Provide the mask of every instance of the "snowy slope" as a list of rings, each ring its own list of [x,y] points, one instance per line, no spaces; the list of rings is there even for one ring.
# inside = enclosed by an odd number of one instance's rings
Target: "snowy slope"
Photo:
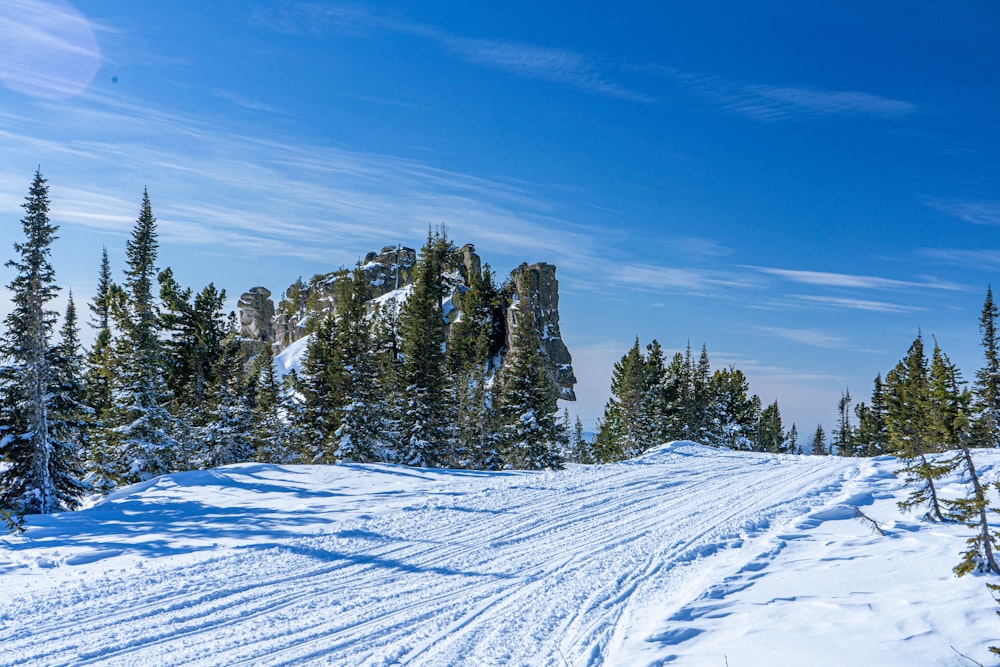
[[[950,572],[966,534],[960,527],[937,528],[898,515],[894,503],[900,492],[896,461],[740,454],[674,442],[631,462],[545,473],[491,473],[418,470],[390,465],[282,466],[247,464],[167,476],[122,490],[86,511],[32,518],[27,534],[0,539],[0,665],[66,664],[621,665],[970,665],[954,648],[988,665],[987,644],[1000,642],[1000,625],[981,577],[954,578]],[[889,528],[889,537],[878,537],[852,516],[847,504],[857,504]],[[991,475],[997,452],[979,454]]]

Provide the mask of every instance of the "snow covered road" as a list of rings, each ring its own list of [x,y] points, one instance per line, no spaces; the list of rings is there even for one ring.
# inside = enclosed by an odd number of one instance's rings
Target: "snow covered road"
[[[671,660],[689,630],[664,628],[664,621],[682,612],[707,589],[772,557],[782,536],[812,511],[831,505],[853,488],[863,465],[852,459],[738,454],[681,443],[661,447],[637,461],[547,473],[483,473],[416,470],[393,466],[285,467],[249,464],[170,476],[125,489],[87,511],[34,519],[26,536],[5,538],[0,556],[0,665],[342,664],[347,665],[568,665],[657,663]]]

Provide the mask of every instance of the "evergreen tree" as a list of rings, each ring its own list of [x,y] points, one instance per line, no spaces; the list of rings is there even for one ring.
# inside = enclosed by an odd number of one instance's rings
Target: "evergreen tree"
[[[214,385],[229,381],[217,374],[220,360],[223,356],[223,340],[228,335],[236,335],[227,324],[223,309],[226,297],[225,290],[218,291],[212,283],[192,298],[192,289],[181,288],[174,278],[172,270],[168,268],[159,273],[160,295],[163,306],[160,322],[167,337],[163,344],[166,383],[173,401],[174,414],[184,415],[196,425],[204,425],[204,418],[209,413],[205,409],[206,402],[211,394],[219,395]]]
[[[810,453],[812,455],[826,455],[829,453],[826,448],[825,443],[825,433],[821,425],[819,423],[812,439],[812,443]]]
[[[545,371],[539,350],[540,342],[531,310],[526,305],[526,295],[519,295],[512,308],[515,314],[512,347],[508,352],[510,361],[502,370],[499,377],[500,384],[496,397],[501,441],[507,467],[522,469],[558,469],[563,467],[563,460],[559,453],[566,441],[566,434],[557,417],[557,392],[554,384]]]
[[[97,331],[95,343],[87,356],[85,378],[87,404],[93,408],[95,423],[99,426],[104,419],[108,417],[112,406],[112,386],[113,346],[111,324],[112,308],[120,293],[112,281],[110,265],[106,246],[103,249],[96,293],[89,306],[92,317],[89,325]]]
[[[644,392],[640,407],[639,438],[645,449],[669,441],[669,411],[664,388],[664,382],[666,375],[666,363],[661,344],[655,338],[646,348],[644,371]]]
[[[899,503],[900,509],[905,511],[921,505],[928,505],[927,518],[939,521],[945,520],[935,482],[953,469],[953,462],[927,456],[940,448],[933,441],[934,434],[930,391],[929,372],[923,346],[922,336],[918,334],[903,360],[888,374],[886,401],[891,448],[908,462],[902,471],[913,488],[908,497]]]
[[[132,483],[186,467],[184,455],[176,436],[183,429],[167,408],[169,397],[162,365],[163,352],[159,337],[160,323],[154,298],[153,285],[157,270],[155,265],[158,252],[156,225],[148,193],[144,191],[140,212],[126,247],[126,265],[123,298],[113,304],[113,315],[122,334],[114,353],[113,371],[115,404],[109,421],[113,426],[108,435],[113,454],[109,469],[97,471],[101,475],[123,483]]]
[[[280,407],[282,402],[281,386],[278,381],[274,366],[273,348],[268,343],[255,360],[252,376],[256,385],[253,395],[251,442],[254,460],[267,463],[285,463],[288,444],[284,438],[285,426],[282,420]]]
[[[980,479],[968,444],[971,439],[971,411],[972,395],[965,385],[957,368],[935,343],[930,372],[931,384],[932,422],[935,435],[946,448],[959,450],[949,465],[963,467],[972,494],[964,498],[942,501],[948,509],[948,517],[973,529],[974,533],[967,541],[967,549],[963,552],[961,561],[954,569],[956,575],[962,576],[974,570],[1000,574],[1000,567],[995,556],[998,546],[997,535],[991,531],[988,520],[989,500],[985,489]]]
[[[334,463],[336,459],[337,440],[336,433],[340,425],[341,407],[344,403],[343,391],[345,368],[337,350],[337,323],[334,317],[327,317],[315,332],[311,334],[296,387],[302,398],[301,410],[295,412],[298,421],[296,425],[302,436],[299,445],[303,461],[307,463]]]
[[[443,233],[429,231],[427,241],[422,249],[415,268],[411,292],[400,314],[400,328],[403,359],[402,380],[404,402],[402,462],[408,465],[424,467],[440,467],[450,459],[450,452],[446,451],[450,437],[449,426],[449,381],[445,361],[446,323],[441,301],[445,295],[444,271],[446,259],[455,249]]]
[[[17,526],[25,514],[43,513],[76,508],[84,489],[77,463],[78,428],[61,399],[66,396],[73,360],[67,349],[76,341],[67,341],[65,349],[51,344],[56,315],[48,306],[59,290],[55,282],[55,273],[49,258],[58,227],[49,220],[48,185],[37,170],[23,206],[25,213],[21,221],[25,240],[13,245],[18,258],[5,263],[18,273],[8,286],[14,306],[5,319],[6,328],[0,347],[5,364],[0,370],[0,423],[4,424],[2,437],[8,466],[0,475],[0,505],[10,525]]]
[[[221,353],[210,373],[219,380],[211,384],[207,397],[208,414],[204,425],[196,429],[200,446],[195,460],[201,467],[209,468],[250,461],[254,454],[253,431],[253,406],[247,391],[248,385],[244,372],[245,360],[243,350],[236,329],[235,315],[232,315],[226,327],[227,333],[221,344]]]
[[[469,278],[470,288],[460,295],[461,318],[451,326],[447,351],[448,364],[454,395],[452,400],[455,410],[456,463],[463,467],[496,469],[502,466],[490,426],[493,420],[491,413],[488,386],[495,372],[493,344],[497,318],[502,318],[502,310],[498,309],[500,295],[494,283],[492,273],[487,265],[481,275],[473,273]]]
[[[334,435],[337,440],[336,458],[341,461],[358,462],[372,462],[379,459],[379,439],[382,426],[380,419],[383,412],[378,404],[380,397],[375,393],[372,381],[378,370],[373,349],[372,321],[367,317],[367,304],[370,288],[365,272],[359,266],[354,271],[350,280],[343,280],[344,290],[339,301],[338,324],[335,337],[339,358],[344,361],[344,382],[340,424]]]
[[[855,441],[855,433],[850,421],[850,406],[852,401],[849,390],[845,390],[838,402],[838,418],[837,427],[834,433],[834,439],[831,445],[831,451],[841,456],[845,456],[852,457],[858,454],[857,447]]]
[[[592,464],[596,462],[596,458],[591,444],[586,437],[581,417],[577,416],[570,437],[570,460],[577,463],[586,464]]]
[[[637,336],[632,347],[614,366],[611,385],[611,396],[606,405],[602,422],[599,428],[599,438],[606,448],[602,451],[602,460],[609,461],[629,459],[639,455],[649,446],[644,437],[648,428],[641,417],[647,393],[647,375],[644,356]]]
[[[875,378],[870,407],[862,402],[856,406],[855,413],[858,419],[858,425],[856,433],[856,442],[857,454],[861,456],[877,456],[890,450],[887,408],[881,374]]]
[[[788,452],[793,454],[802,455],[803,451],[798,439],[798,432],[796,423],[793,422],[792,426],[787,435],[788,448]]]
[[[782,453],[786,451],[785,444],[785,434],[782,423],[778,402],[776,400],[761,411],[756,429],[755,450],[774,453]]]
[[[400,350],[398,309],[395,301],[390,301],[376,306],[372,314],[373,330],[372,351],[376,372],[373,382],[373,391],[377,399],[376,407],[379,413],[375,420],[380,424],[380,450],[379,459],[388,462],[398,462],[404,449],[402,428],[405,403],[402,388],[402,364]]]
[[[717,370],[712,377],[709,397],[705,412],[711,416],[705,431],[704,440],[707,444],[741,450],[752,450],[755,436],[754,429],[760,417],[761,411],[759,396],[749,396],[749,386],[746,377],[739,369],[731,368]]]
[[[984,366],[976,373],[975,392],[975,406],[976,414],[973,427],[973,436],[976,447],[995,447],[1000,445],[1000,341],[997,329],[998,308],[993,299],[991,286],[989,286],[980,318],[979,326],[985,361]]]

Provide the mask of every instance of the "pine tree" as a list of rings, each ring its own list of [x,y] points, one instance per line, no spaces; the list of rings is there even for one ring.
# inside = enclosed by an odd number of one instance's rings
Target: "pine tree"
[[[602,452],[602,460],[609,461],[629,459],[639,455],[649,446],[644,437],[648,428],[641,415],[647,391],[647,375],[645,361],[637,336],[634,345],[615,365],[612,376],[611,389],[612,394],[607,403],[599,430],[599,438],[605,448]]]
[[[254,460],[267,463],[285,463],[287,443],[284,438],[285,428],[281,416],[280,408],[282,399],[281,388],[275,372],[273,351],[271,345],[266,345],[254,362],[252,377],[256,385],[253,395],[251,442]]]
[[[462,467],[497,469],[502,466],[490,427],[492,419],[488,386],[495,372],[494,363],[494,332],[502,312],[498,307],[500,295],[494,283],[491,270],[486,266],[481,275],[473,273],[469,278],[469,289],[460,296],[461,319],[451,324],[447,352],[447,360],[454,395],[452,400],[455,410],[456,463]]]
[[[773,453],[782,453],[786,451],[785,444],[785,435],[782,423],[778,402],[776,400],[761,411],[756,429],[755,450]]]
[[[22,222],[25,240],[13,245],[18,258],[5,263],[18,273],[8,286],[14,307],[5,320],[6,329],[0,347],[5,364],[0,371],[0,423],[4,424],[2,441],[9,466],[0,475],[0,506],[12,527],[18,526],[25,514],[43,513],[76,508],[84,489],[77,463],[78,430],[60,399],[66,395],[66,385],[71,381],[72,361],[67,348],[76,341],[69,341],[64,349],[50,343],[57,315],[48,307],[59,289],[55,283],[55,273],[49,258],[58,227],[49,221],[48,185],[37,170],[23,206],[25,213]]]
[[[200,446],[195,459],[199,467],[209,468],[250,461],[254,454],[253,431],[253,407],[248,390],[248,382],[244,374],[245,362],[243,349],[236,333],[237,327],[233,313],[226,327],[227,334],[221,343],[221,353],[209,373],[219,379],[209,386],[207,396],[207,418],[204,425],[196,429],[196,436]]]
[[[645,449],[669,441],[669,406],[666,400],[664,385],[667,368],[663,351],[659,342],[655,338],[646,348],[644,371],[644,393],[640,407],[639,437]]]
[[[98,472],[121,483],[132,483],[184,468],[187,464],[176,435],[184,430],[167,408],[169,397],[162,365],[162,347],[159,339],[160,323],[154,299],[153,284],[157,271],[155,266],[158,250],[156,226],[148,193],[144,191],[140,212],[126,247],[127,265],[122,299],[114,304],[113,313],[122,336],[117,342],[114,357],[114,408],[109,421],[113,427],[108,434],[113,455],[111,468]]]
[[[856,406],[855,413],[858,419],[858,425],[856,433],[856,440],[857,454],[861,456],[877,456],[889,451],[890,441],[887,410],[881,374],[875,378],[870,407],[862,402]]]
[[[226,297],[225,291],[216,289],[211,283],[194,297],[190,288],[181,288],[174,278],[172,270],[168,268],[159,273],[160,295],[163,306],[160,319],[163,332],[168,336],[162,343],[165,360],[165,377],[168,389],[173,401],[173,412],[186,417],[196,425],[204,425],[206,399],[215,391],[215,385],[228,380],[218,376],[219,362],[223,355],[223,341],[227,335],[236,335],[227,326],[223,309]]]
[[[113,305],[125,295],[112,282],[110,265],[106,246],[102,250],[102,256],[96,293],[89,306],[92,316],[90,323],[97,333],[95,342],[86,359],[85,381],[87,405],[92,406],[94,426],[99,430],[110,414],[113,403],[112,396],[113,355],[114,347],[111,321]]]
[[[979,327],[985,360],[983,367],[976,373],[975,392],[975,407],[976,413],[972,434],[977,447],[995,447],[1000,445],[1000,341],[997,329],[998,308],[994,301],[991,288],[989,286],[981,315]]]
[[[566,441],[566,434],[557,417],[557,390],[544,368],[539,350],[540,342],[531,310],[526,306],[526,295],[519,295],[512,306],[515,316],[512,347],[508,352],[510,359],[500,373],[498,391],[496,397],[500,436],[507,467],[522,469],[558,469],[563,467],[563,460],[559,453]]]
[[[327,317],[311,336],[297,381],[296,389],[302,397],[301,411],[296,411],[298,429],[302,435],[299,445],[303,462],[308,463],[334,463],[336,459],[336,432],[340,425],[341,409],[343,404],[344,366],[336,347],[337,323],[334,317]]]
[[[443,277],[445,258],[455,250],[442,232],[432,233],[429,229],[427,241],[422,249],[415,267],[411,293],[402,310],[400,317],[401,342],[403,359],[402,382],[404,400],[402,462],[408,465],[423,467],[439,467],[446,464],[450,457],[448,445],[450,439],[449,424],[449,381],[445,361],[446,325],[442,305],[445,289]]]
[[[838,404],[838,419],[831,446],[831,452],[841,456],[852,457],[857,455],[857,447],[855,441],[855,433],[850,420],[852,398],[849,389],[843,392]]]
[[[953,461],[935,459],[927,455],[940,449],[933,441],[934,434],[929,376],[922,338],[919,333],[906,355],[887,376],[887,392],[886,399],[891,448],[908,461],[902,471],[913,488],[908,497],[898,503],[901,510],[906,511],[918,506],[927,505],[926,519],[945,521],[935,482],[953,469]]]
[[[798,432],[796,423],[793,422],[792,426],[787,435],[788,448],[788,452],[793,454],[802,455],[803,451],[798,439]]]
[[[829,453],[826,448],[825,443],[825,433],[821,425],[818,424],[812,440],[810,455],[826,455]]]
[[[344,291],[339,301],[338,324],[335,337],[339,358],[344,360],[344,382],[340,424],[334,435],[337,441],[335,456],[339,461],[360,462],[371,462],[379,460],[379,452],[382,410],[378,404],[380,400],[372,381],[378,370],[373,348],[372,322],[367,315],[367,304],[370,288],[365,272],[359,266],[354,271],[350,280],[344,279]]]
[[[942,501],[948,509],[948,517],[974,529],[974,534],[967,541],[967,549],[962,555],[962,561],[953,569],[959,577],[976,570],[1000,574],[1000,569],[995,556],[998,546],[997,535],[991,531],[988,520],[989,502],[986,490],[981,482],[968,444],[971,439],[971,392],[967,389],[959,371],[935,341],[930,371],[932,416],[932,427],[937,439],[949,449],[958,449],[957,454],[947,464],[953,467],[959,466],[963,467],[971,489],[971,495],[965,498]]]
[[[749,395],[749,386],[746,377],[740,370],[731,367],[717,371],[713,374],[707,399],[706,413],[711,416],[705,428],[704,441],[708,444],[740,450],[752,450],[755,436],[754,429],[759,419],[761,410],[759,397]]]

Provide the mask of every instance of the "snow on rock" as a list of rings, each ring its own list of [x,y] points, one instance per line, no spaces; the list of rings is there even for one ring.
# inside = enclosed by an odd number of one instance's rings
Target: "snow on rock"
[[[895,460],[748,454],[675,441],[657,448],[635,461],[539,473],[497,473],[417,469],[387,465],[291,466],[248,464],[170,475],[120,490],[83,511],[30,517],[26,534],[0,538],[0,664],[178,665],[182,664],[453,665],[719,665],[971,665],[951,648],[988,663],[987,645],[1000,643],[1000,626],[982,576],[954,577],[951,573],[968,531],[962,527],[927,525],[895,509],[902,490]],[[889,535],[881,538],[852,516],[856,505],[878,521]],[[1000,452],[977,453],[987,470],[1000,458]]]
[[[308,346],[314,335],[310,334],[293,342],[276,356],[274,360],[274,365],[276,377],[279,383],[287,375],[294,370],[297,373],[301,372],[302,364],[305,358]]]

